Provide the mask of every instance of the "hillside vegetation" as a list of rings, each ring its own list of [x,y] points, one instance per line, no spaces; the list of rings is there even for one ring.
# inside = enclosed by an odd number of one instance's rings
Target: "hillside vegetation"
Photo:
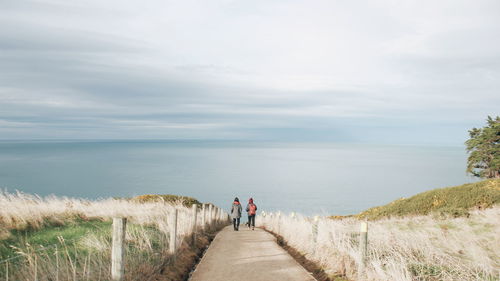
[[[500,246],[498,233],[500,233],[500,179],[492,179],[479,182],[452,187],[437,189],[421,193],[406,199],[400,199],[386,205],[369,209],[356,215],[312,218],[298,214],[262,213],[255,222],[261,227],[276,234],[287,246],[298,252],[309,262],[315,263],[325,273],[317,280],[362,280],[371,281],[390,280],[407,281],[426,280],[459,281],[482,280],[487,281],[500,280]],[[360,222],[368,218],[368,242],[365,269],[359,272],[360,258]]]
[[[297,251],[309,261],[317,264],[329,278],[318,278],[318,280],[352,280],[375,281],[387,280],[408,281],[469,281],[473,280],[492,281],[499,281],[500,267],[500,205],[482,210],[471,210],[469,216],[451,217],[443,218],[430,215],[387,218],[368,222],[368,242],[365,272],[358,271],[360,260],[360,220],[353,217],[337,220],[322,217],[312,218],[298,214],[268,213],[261,214],[256,221],[257,225],[280,236],[287,245]]]
[[[196,199],[187,197],[170,195],[148,195],[125,199],[110,199],[89,200],[53,196],[43,197],[18,192],[14,194],[0,191],[0,280],[109,280],[111,260],[111,218],[116,217],[127,217],[125,258],[127,262],[125,280],[184,280],[188,275],[197,258],[208,244],[215,231],[224,226],[226,214],[219,212],[217,217],[213,207],[211,215],[198,212],[196,243],[192,244],[193,224],[192,204],[201,204]],[[177,214],[175,256],[171,252],[170,245],[174,213]]]
[[[147,195],[142,195],[134,197],[131,200],[135,202],[143,203],[152,202],[161,202],[177,204],[181,204],[188,207],[192,206],[194,204],[201,206],[202,203],[197,200],[197,199],[191,197],[185,196],[173,195],[167,194],[167,195],[145,194]]]
[[[353,216],[362,219],[379,219],[389,217],[402,217],[407,216],[437,214],[441,215],[462,216],[468,216],[471,210],[480,209],[478,210],[489,208],[500,203],[500,179],[492,179],[479,182],[444,188],[436,189],[418,194],[409,198],[404,198],[396,200],[386,205],[372,208]]]

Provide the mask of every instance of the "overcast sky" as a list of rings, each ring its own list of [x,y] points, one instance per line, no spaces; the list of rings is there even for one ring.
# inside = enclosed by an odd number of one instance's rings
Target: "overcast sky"
[[[483,126],[487,115],[498,115],[500,106],[500,1],[421,1],[278,1],[184,0],[180,1],[68,0],[35,1],[25,0],[1,0],[0,5],[0,139],[233,139],[256,140],[362,142],[414,144],[462,144],[467,137],[467,130],[474,126]]]

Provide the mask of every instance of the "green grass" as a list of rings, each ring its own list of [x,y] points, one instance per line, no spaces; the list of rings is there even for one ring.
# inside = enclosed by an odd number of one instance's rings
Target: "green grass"
[[[19,248],[24,248],[28,244],[36,250],[41,248],[53,245],[60,244],[59,237],[63,237],[64,241],[71,242],[79,239],[90,233],[97,233],[110,235],[111,231],[111,221],[106,221],[95,220],[93,221],[72,221],[64,225],[58,226],[47,226],[39,230],[33,230],[11,231],[10,238],[0,241],[0,260],[8,258],[17,254],[12,246]]]
[[[410,264],[409,267],[409,271],[411,272],[412,276],[417,277],[425,278],[425,280],[438,280],[440,279],[436,279],[445,271],[443,267],[435,265],[417,264]]]
[[[163,201],[169,203],[174,203],[179,202],[188,207],[192,206],[194,204],[200,205],[203,204],[196,199],[191,197],[186,196],[170,195],[164,195],[148,194],[146,195],[141,195],[130,199],[133,201],[142,203],[151,202],[158,202]]]
[[[108,280],[111,260],[111,243],[112,221],[89,220],[69,221],[65,225],[55,226],[49,226],[36,230],[13,230],[9,238],[0,241],[0,261],[7,260],[0,268],[0,277],[6,275],[7,265],[13,280],[34,280],[37,273],[40,280],[57,280],[56,276],[61,280]],[[133,223],[127,223],[127,237],[125,253],[125,257],[131,280],[142,280],[144,273],[153,274],[165,266],[168,237],[155,226],[151,225],[146,226]]]
[[[344,277],[340,277],[334,276],[330,278],[332,278],[332,281],[348,281],[350,280]]]
[[[90,234],[97,235],[106,239],[111,239],[111,221],[103,221],[99,219],[91,219],[79,214],[65,215],[55,214],[55,215],[44,219],[43,222],[34,225],[30,222],[21,224],[14,229],[8,229],[0,225],[0,261],[7,258],[18,255],[16,248],[26,250],[39,250],[43,247],[56,245],[61,245],[60,237],[68,244],[72,244],[78,240]],[[184,196],[170,195],[142,195],[132,198],[127,199],[141,203],[162,201],[169,203],[180,203],[189,207],[193,204],[202,205],[199,201],[194,198]],[[137,230],[147,231],[153,239],[151,243],[158,248],[161,234],[155,226],[140,226],[129,223],[126,230],[130,232]],[[81,251],[87,251],[82,248]]]
[[[415,215],[427,215],[432,214],[457,217],[462,216],[468,216],[470,210],[475,209],[482,209],[489,208],[500,203],[500,180],[496,179],[491,179],[469,184],[432,190],[418,194],[409,198],[402,198],[383,206],[371,208],[354,216],[361,219],[379,219],[389,217],[401,217]]]

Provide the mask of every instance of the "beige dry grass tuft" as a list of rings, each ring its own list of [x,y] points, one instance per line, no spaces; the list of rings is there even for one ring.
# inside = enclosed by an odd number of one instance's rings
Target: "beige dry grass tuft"
[[[222,213],[217,217],[213,216],[214,227],[210,230],[199,234],[197,245],[185,246],[192,234],[193,220],[192,209],[187,207],[183,201],[173,202],[156,201],[152,202],[141,202],[136,200],[114,199],[88,200],[53,196],[43,197],[18,192],[14,193],[0,192],[0,242],[8,243],[8,238],[22,233],[31,234],[56,226],[77,225],[81,222],[105,221],[105,229],[93,229],[70,242],[60,238],[57,243],[49,245],[33,245],[27,244],[19,245],[15,249],[17,256],[8,261],[0,261],[0,279],[13,280],[109,280],[110,274],[111,226],[109,221],[114,217],[124,217],[128,219],[126,239],[127,244],[126,255],[126,280],[139,280],[145,278],[167,280],[178,280],[179,276],[185,276],[187,272],[166,273],[180,267],[187,271],[191,265],[186,262],[194,262],[200,251],[199,247],[205,247],[213,232],[226,224],[226,214]],[[168,252],[172,215],[175,210],[178,210],[177,240],[178,258],[174,259]],[[202,230],[201,213],[198,211],[197,229]]]
[[[316,222],[311,218],[299,215],[295,216],[272,214],[263,214],[256,220],[258,225],[283,237],[288,245],[304,254],[306,258],[319,264],[328,275],[333,276],[341,275],[354,280],[398,280],[402,281],[423,280],[448,280],[459,281],[482,280],[500,280],[500,218],[500,206],[489,209],[472,211],[469,217],[451,218],[446,219],[430,216],[417,216],[409,218],[395,218],[369,222],[369,254],[365,275],[358,276],[357,267],[359,260],[358,242],[360,221],[353,218],[334,220],[327,218],[319,218],[318,225],[317,239],[314,239],[313,226]]]

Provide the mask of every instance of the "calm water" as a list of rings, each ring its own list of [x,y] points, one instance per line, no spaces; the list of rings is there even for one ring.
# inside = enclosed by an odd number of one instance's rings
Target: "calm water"
[[[24,142],[11,143],[0,142],[0,187],[12,191],[16,190],[43,195],[52,194],[87,198],[120,197],[154,193],[192,196],[204,202],[212,202],[220,206],[229,206],[236,195],[245,200],[252,196],[261,209],[271,210],[296,211],[308,214],[349,214],[402,197],[406,197],[428,189],[461,184],[474,180],[465,175],[466,154],[463,147],[378,146],[343,144],[301,144],[206,142]]]

